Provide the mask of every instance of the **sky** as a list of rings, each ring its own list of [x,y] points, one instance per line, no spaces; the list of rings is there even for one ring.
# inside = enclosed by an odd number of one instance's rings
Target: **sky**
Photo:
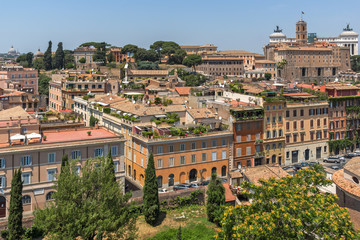
[[[295,37],[295,24],[300,18],[302,10],[305,14],[303,18],[308,24],[308,32],[315,32],[319,36],[338,36],[348,22],[355,32],[360,32],[360,0],[304,0],[300,1],[288,0],[177,0],[34,0],[1,0],[1,16],[2,20],[0,40],[0,52],[7,52],[11,46],[23,53],[36,52],[39,47],[43,53],[47,49],[49,39],[53,44],[53,52],[56,48],[59,41],[63,43],[65,49],[73,49],[82,43],[93,41],[104,41],[116,46],[123,46],[129,43],[148,48],[156,40],[174,41],[181,45],[201,45],[210,43],[218,46],[218,50],[245,50],[258,53],[263,53],[263,46],[269,42],[269,36],[278,24],[288,37]]]

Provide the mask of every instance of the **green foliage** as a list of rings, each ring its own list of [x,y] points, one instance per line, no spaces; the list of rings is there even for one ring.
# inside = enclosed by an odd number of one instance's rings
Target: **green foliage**
[[[354,142],[352,140],[348,139],[341,139],[337,140],[330,140],[328,141],[329,149],[330,152],[335,152],[339,150],[344,150],[348,148],[349,148],[354,145]],[[331,135],[330,137],[332,137]]]
[[[32,225],[31,228],[27,228],[25,231],[23,240],[29,240],[33,239],[42,238],[44,236],[44,232],[41,229],[34,225]]]
[[[40,70],[45,69],[44,58],[42,57],[40,58],[38,58],[33,61],[33,67],[39,71]]]
[[[109,158],[104,158],[93,160],[87,160],[82,170],[82,175],[77,175],[75,168],[75,161],[65,167],[54,186],[56,191],[53,195],[54,199],[47,207],[41,210],[35,210],[34,224],[49,235],[53,239],[74,239],[78,237],[82,239],[95,239],[96,236],[107,239],[134,239],[136,215],[133,214],[132,207],[128,202],[130,195],[123,195],[121,187],[114,179],[114,169]],[[101,237],[96,235],[102,232]]]
[[[110,114],[111,111],[110,107],[104,107],[103,110],[104,113]]]
[[[21,238],[23,234],[22,219],[23,215],[22,194],[23,187],[22,178],[21,180],[22,172],[20,167],[18,170],[15,170],[13,178],[12,177],[10,196],[10,200],[9,215],[8,220],[9,240],[16,240],[21,239]]]
[[[161,98],[157,97],[154,99],[154,103],[157,105],[161,104],[162,102]]]
[[[43,60],[44,62],[44,67],[46,71],[51,70],[53,66],[52,65],[52,43],[53,42],[49,41],[49,44],[47,49],[44,54]]]
[[[216,173],[212,173],[211,180],[208,187],[207,194],[208,198],[207,196],[206,208],[208,219],[211,222],[215,222],[219,223],[220,222],[220,218],[222,215],[222,207],[225,203],[225,189],[223,185],[221,180],[217,177]]]
[[[69,165],[68,156],[68,154],[64,154],[66,155],[63,155],[61,163],[61,171],[59,172],[63,172],[64,168],[67,168],[65,167]]]
[[[182,197],[178,196],[175,198],[171,204],[176,205],[176,207],[181,207],[193,205],[199,205],[203,203],[198,199],[202,196],[203,196],[203,191],[198,189],[199,190],[192,191],[189,196]]]
[[[193,224],[189,224],[188,226],[184,227],[181,228],[181,239],[192,240],[208,240],[213,239],[213,237],[215,233],[213,229],[205,226],[204,224],[200,223],[195,223]],[[179,229],[177,228],[169,228],[165,230],[160,232],[153,237],[152,238],[148,238],[148,240],[176,240],[180,239],[178,235],[179,235]]]
[[[79,62],[82,63],[86,63],[86,59],[83,57],[79,59]]]
[[[110,63],[115,62],[115,56],[113,52],[109,52],[111,53],[108,55],[108,62]]]
[[[289,64],[288,63],[286,59],[281,60],[283,61],[277,63],[277,68],[279,69],[283,69],[285,65]]]
[[[186,72],[186,71],[182,69],[178,69],[178,75],[182,80],[186,81],[186,86],[199,86],[205,83],[206,82],[206,78],[205,76],[198,73],[192,73]]]
[[[45,74],[39,74],[38,85],[38,90],[40,95],[44,95],[48,96],[49,94],[49,81],[51,81],[51,78],[49,77]]]
[[[270,80],[272,76],[271,73],[265,73],[265,78],[266,80]]]
[[[159,67],[157,62],[141,61],[137,63],[138,67],[136,68],[139,70],[158,70],[159,68]]]
[[[136,52],[136,54],[134,54],[134,58],[138,61],[148,61],[153,62],[158,61],[158,54],[153,50],[147,50],[143,48],[138,48]]]
[[[313,89],[304,88],[303,90],[308,93],[313,95],[317,96],[318,100],[325,101],[329,100],[328,99],[328,94],[323,92],[313,90]]]
[[[101,42],[96,44],[96,51],[94,55],[93,56],[93,61],[97,62],[101,62],[105,64],[106,64],[106,47],[108,44],[104,42]]]
[[[26,53],[28,54],[23,54],[16,58],[16,62],[23,66],[24,67],[32,67],[33,65],[33,53],[31,52]]]
[[[356,72],[360,72],[360,55],[355,55],[350,57],[351,61],[351,69]]]
[[[181,231],[182,233],[181,227],[181,225],[178,229],[177,234],[177,240],[182,240]]]
[[[349,113],[360,113],[360,106],[358,105],[354,105],[356,106],[347,106],[346,108],[346,112]]]
[[[299,171],[297,175],[285,177],[278,180],[271,178],[267,180],[260,179],[259,185],[247,182],[242,183],[243,194],[253,201],[250,205],[238,205],[235,207],[228,207],[225,211],[220,232],[218,234],[217,239],[279,239],[280,235],[282,239],[358,239],[359,237],[352,225],[347,208],[342,208],[336,203],[337,199],[335,194],[321,192],[319,187],[331,185],[332,181],[326,178],[326,173],[321,165],[318,164],[307,169]]]
[[[153,43],[149,48],[155,51],[159,54],[159,58],[162,56],[167,56],[168,58],[168,64],[181,64],[183,60],[186,55],[186,52],[176,43],[172,41],[158,41]]]
[[[159,201],[158,190],[157,179],[155,171],[155,165],[153,155],[151,152],[150,154],[145,172],[145,182],[143,190],[143,198],[144,214],[146,222],[150,224],[155,224],[158,218],[160,211],[160,205]]]
[[[95,122],[96,124],[99,120],[92,115],[91,114],[89,124],[92,128],[93,127],[95,126]]]
[[[69,50],[64,50],[64,65],[66,69],[76,68],[75,67],[75,59],[73,55],[73,51]]]
[[[53,67],[56,69],[60,69],[64,68],[65,60],[65,56],[63,48],[63,46],[62,42],[59,42],[58,45],[58,47],[55,54],[54,58],[54,62]]]
[[[234,83],[230,83],[230,87],[232,92],[234,92],[242,94],[244,93],[243,84],[239,82],[232,82]]]
[[[135,55],[138,49],[139,48],[135,45],[131,44],[129,44],[125,45],[121,50],[122,55],[123,54],[132,53]]]
[[[191,55],[187,56],[183,61],[182,64],[188,67],[194,68],[193,69],[195,73],[196,71],[196,66],[201,65],[202,63],[202,59],[200,55]]]
[[[182,49],[177,49],[174,54],[171,54],[167,62],[169,64],[182,64],[184,59],[186,56],[186,51]]]

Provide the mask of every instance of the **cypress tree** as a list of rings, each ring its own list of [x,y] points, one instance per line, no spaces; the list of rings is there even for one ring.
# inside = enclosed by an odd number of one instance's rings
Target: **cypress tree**
[[[66,154],[64,155],[63,155],[61,163],[61,172],[65,171],[64,170],[64,167],[68,165],[69,165],[68,159],[68,155]]]
[[[23,230],[22,223],[23,212],[22,199],[22,193],[23,185],[21,177],[22,173],[20,168],[17,170],[15,170],[13,178],[11,184],[10,199],[10,203],[8,223],[9,236],[9,240],[15,240],[22,239]]]
[[[144,213],[146,222],[153,225],[156,221],[158,218],[160,210],[160,206],[158,194],[158,188],[156,175],[155,170],[153,154],[151,152],[150,154],[145,172],[145,182],[143,192],[143,199]]]
[[[44,54],[44,59],[43,57],[44,62],[44,66],[47,71],[52,69],[52,43],[53,42],[49,41],[49,44],[47,49],[45,53]]]
[[[65,68],[64,67],[64,61],[65,55],[63,50],[63,46],[62,42],[59,42],[58,45],[58,47],[55,54],[54,61],[54,68],[59,69]]]
[[[218,218],[221,213],[222,209],[222,205],[226,204],[225,203],[225,189],[223,185],[221,180],[219,179],[215,173],[213,173],[211,177],[211,180],[208,186],[207,195],[208,195],[207,200],[206,207],[208,219],[211,222],[216,222]]]
[[[115,182],[116,180],[116,178],[114,168],[115,170],[115,165],[112,158],[111,150],[110,150],[107,155],[105,159],[105,171],[107,171],[110,176],[114,176],[111,178],[113,178]]]
[[[177,234],[177,240],[182,240],[182,232],[181,225],[178,229]]]

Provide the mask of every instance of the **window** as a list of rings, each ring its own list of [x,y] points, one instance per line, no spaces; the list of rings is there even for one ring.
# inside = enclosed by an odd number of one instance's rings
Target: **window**
[[[191,145],[191,149],[193,149],[191,150],[196,149],[196,142],[192,142]]]
[[[320,127],[320,119],[318,119],[317,122],[317,127]]]
[[[75,150],[71,152],[71,159],[74,160],[78,159],[79,158],[80,159],[81,158],[81,154],[80,150]]]
[[[271,138],[271,134],[270,131],[267,131],[266,133],[266,137],[267,139]]]
[[[290,151],[286,152],[286,158],[289,158],[290,156],[290,152],[288,152]]]
[[[196,161],[196,154],[192,154],[191,157],[191,163],[195,163]]]
[[[273,130],[273,138],[276,138],[277,136],[277,131],[275,130]]]
[[[290,126],[289,128],[290,123],[288,122],[286,122],[286,130],[289,130]]]
[[[54,181],[55,179],[56,169],[48,169],[47,171],[47,175],[48,181]]]
[[[46,201],[49,201],[55,199],[53,197],[54,191],[52,191],[46,194]]]
[[[282,116],[279,116],[278,118],[278,122],[282,122]]]
[[[282,109],[282,105],[279,105],[278,108],[280,111]]]
[[[163,153],[163,146],[157,146],[157,154],[159,154]]]
[[[170,154],[172,152],[174,152],[174,145],[172,144],[173,145],[169,145],[169,150]]]
[[[304,116],[304,110],[302,108],[300,111],[300,116]]]
[[[236,142],[241,142],[241,135],[237,136],[236,137]]]
[[[302,121],[304,120],[300,121],[300,128],[303,129],[304,129],[304,121]]]
[[[183,165],[186,163],[185,158],[185,156],[180,156],[180,164]]]
[[[207,142],[206,141],[202,141],[202,148],[206,148],[207,146]]]
[[[290,141],[290,135],[286,135],[286,143],[289,143]]]
[[[281,128],[279,131],[279,137],[282,137],[283,136],[283,132]]]
[[[163,164],[163,163],[162,159],[157,159],[157,168],[162,168]]]
[[[55,153],[49,153],[48,156],[48,163],[54,163],[55,161]]]
[[[217,159],[217,152],[212,152],[212,161],[218,160]]]
[[[24,185],[32,183],[31,182],[31,173],[23,173],[22,176],[22,180]]]
[[[276,117],[272,117],[272,123],[275,123],[276,121]]]
[[[21,159],[21,166],[31,166],[32,164],[32,156],[30,155],[26,155],[28,156],[22,156]]]
[[[137,146],[136,142],[133,142],[133,147],[136,151]]]
[[[294,130],[298,129],[297,128],[297,122],[295,121],[294,120],[293,125]]]
[[[136,154],[134,152],[133,156],[133,160],[136,164]]]
[[[297,117],[297,110],[293,110],[293,117]]]
[[[282,143],[279,143],[278,146],[278,148],[282,148]]]
[[[212,141],[212,147],[216,147],[217,145],[217,141],[218,140],[214,139]]]
[[[246,153],[247,155],[251,155],[251,147],[246,147]]]
[[[310,127],[313,128],[313,120],[310,120]]]
[[[316,133],[316,135],[317,139],[321,139],[321,135],[322,135],[320,131]]]
[[[207,153],[202,153],[202,161],[206,161],[207,159]]]
[[[226,175],[226,166],[223,166],[221,170],[221,174],[224,178]]]
[[[118,146],[111,146],[111,155],[114,156],[118,156]]]
[[[269,105],[268,107],[267,105],[266,110],[269,111],[270,109]]]
[[[140,163],[143,168],[144,165],[144,159],[145,158],[141,157],[141,163]]]
[[[181,143],[180,146],[180,151],[185,151],[186,147],[185,149],[185,143]]]
[[[0,158],[0,168],[5,168],[5,159],[4,158]]]
[[[227,151],[226,150],[222,150],[222,160],[225,160],[227,157]]]
[[[323,125],[326,126],[327,125],[327,121],[326,117],[323,121]]]
[[[227,139],[222,139],[222,143],[223,147],[225,145],[227,145]]]
[[[5,188],[6,186],[6,176],[0,176],[0,186],[1,188]]]
[[[94,150],[94,157],[102,157],[103,155],[103,148],[98,148]]]
[[[236,131],[241,131],[241,124],[239,123],[240,124],[236,124]]]
[[[247,137],[247,141],[251,141],[251,134],[248,134]]]
[[[28,195],[26,195],[22,197],[22,203],[23,205],[30,204],[31,204],[31,197]]]
[[[242,150],[241,148],[237,148],[236,151],[237,157],[241,157],[242,153],[241,149]]]
[[[271,123],[270,122],[270,118],[268,116],[267,118],[267,124]]]
[[[297,134],[293,134],[293,142],[297,142]]]
[[[169,167],[172,166],[174,166],[174,157],[170,157],[169,160]]]

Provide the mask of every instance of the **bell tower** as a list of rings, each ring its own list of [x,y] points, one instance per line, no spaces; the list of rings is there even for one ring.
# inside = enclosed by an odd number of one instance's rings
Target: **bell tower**
[[[305,45],[307,42],[307,23],[301,18],[296,24],[296,42],[302,45]]]

